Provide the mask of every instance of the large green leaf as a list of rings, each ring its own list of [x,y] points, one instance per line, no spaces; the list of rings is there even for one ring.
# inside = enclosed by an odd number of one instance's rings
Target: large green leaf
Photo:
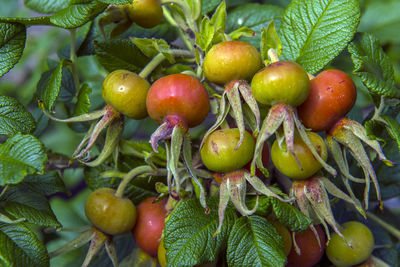
[[[226,28],[227,32],[231,32],[237,29],[242,27],[246,27],[251,29],[258,33],[253,37],[242,37],[241,40],[251,43],[254,47],[259,47],[261,38],[261,30],[263,27],[267,27],[270,21],[274,20],[278,29],[280,23],[280,19],[283,13],[283,9],[281,7],[270,5],[264,5],[253,3],[243,5],[229,12],[227,17]]]
[[[38,12],[43,13],[54,13],[61,10],[62,9],[66,8],[68,5],[69,1],[61,0],[24,0],[24,4],[29,8]]]
[[[26,36],[26,28],[24,25],[17,23],[0,23],[0,77],[9,71],[20,59],[22,55],[25,46]]]
[[[354,0],[293,0],[286,9],[282,19],[282,23],[278,33],[281,38],[283,49],[283,58],[289,60],[295,61],[301,65],[309,72],[313,74],[319,71],[338,55],[344,49],[354,36],[360,19],[360,9],[358,1]]]
[[[26,108],[15,99],[11,97],[5,96],[0,96],[0,134],[5,135],[13,135],[19,132],[24,133],[29,133],[35,129],[36,125],[35,121],[30,112],[27,111]]]
[[[95,1],[82,0],[80,1],[70,1],[74,3],[72,3],[67,7],[59,11],[52,16],[51,16],[50,20],[53,24],[63,28],[76,28],[81,26],[93,19],[99,14],[104,11],[107,6],[107,4]]]
[[[400,92],[396,87],[394,77],[394,72],[393,67],[389,58],[384,52],[378,39],[370,33],[364,33],[357,36],[357,39],[350,43],[348,47],[354,66],[354,74],[360,77],[362,81],[372,94],[388,97],[396,97],[400,96]]]
[[[18,184],[20,185],[15,185],[6,190],[0,200],[3,212],[7,213],[7,216],[15,220],[21,219],[25,219],[27,222],[47,227],[61,227],[49,205],[47,198],[43,195],[37,192],[33,191],[27,186],[23,184]]]
[[[235,210],[230,207],[226,208],[222,230],[214,239],[212,235],[216,232],[218,225],[218,203],[216,199],[208,199],[207,203],[210,209],[210,213],[206,214],[198,199],[193,198],[180,203],[166,220],[164,232],[164,244],[167,251],[167,261],[170,266],[192,266],[197,264],[215,260],[220,252],[225,248],[227,240],[236,216]]]
[[[5,266],[22,267],[31,266],[44,267],[49,266],[49,259],[47,251],[45,247],[31,230],[27,226],[25,223],[13,224],[0,223],[0,265]]]
[[[262,217],[256,215],[248,217],[244,216],[237,220],[232,228],[228,241],[227,254],[228,266],[254,266],[275,267],[284,266],[286,261],[286,257],[283,251],[284,246],[282,238],[279,234],[274,226],[266,219]]]
[[[56,193],[61,192],[67,193],[68,192],[62,179],[57,171],[49,171],[42,175],[31,175],[26,177],[20,184],[26,186],[31,190],[40,194],[48,196]]]
[[[47,156],[42,144],[35,136],[18,134],[8,139],[4,144],[0,144],[0,185],[3,186],[7,184],[15,184],[20,182],[25,177],[32,174],[39,173],[43,171]]]
[[[125,69],[136,73],[140,72],[143,67],[149,62],[149,59],[141,53],[139,49],[130,40],[124,39],[113,39],[103,42],[95,42],[95,48],[96,56],[102,66],[110,72],[119,69]]]

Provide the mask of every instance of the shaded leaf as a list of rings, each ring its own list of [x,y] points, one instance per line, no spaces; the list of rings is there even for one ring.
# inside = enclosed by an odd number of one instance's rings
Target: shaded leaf
[[[35,121],[31,113],[26,110],[26,108],[15,99],[11,97],[5,96],[0,96],[0,134],[5,135],[13,135],[19,132],[24,133],[29,133],[35,129],[36,125]]]
[[[9,71],[20,59],[22,55],[25,46],[26,36],[26,28],[24,25],[17,23],[0,23],[0,77]]]
[[[67,7],[69,1],[61,0],[24,0],[24,4],[29,8],[35,11],[42,13],[54,13],[63,9]]]

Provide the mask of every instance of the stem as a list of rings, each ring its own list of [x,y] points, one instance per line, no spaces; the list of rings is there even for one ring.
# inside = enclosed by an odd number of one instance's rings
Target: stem
[[[149,74],[165,59],[165,56],[161,53],[160,53],[152,59],[143,69],[139,74],[139,76],[145,79],[146,79]]]
[[[370,212],[367,212],[367,217],[371,219],[375,222],[381,226],[391,234],[397,238],[399,241],[400,239],[400,230],[399,230],[391,225],[387,223],[374,214]]]
[[[73,78],[77,93],[79,93],[80,88],[80,84],[77,70],[76,65],[77,57],[75,51],[75,44],[76,34],[75,29],[71,29],[70,31],[71,35],[70,58],[71,62],[71,67]]]
[[[137,176],[143,174],[147,173],[151,173],[158,172],[151,167],[147,165],[143,166],[140,166],[133,169],[124,176],[123,179],[119,185],[117,190],[115,194],[115,196],[121,198],[123,197],[123,193],[125,189],[128,185],[131,180]]]
[[[271,62],[271,63],[278,62],[279,60],[276,50],[272,48],[271,47],[268,51],[268,57],[270,58]]]
[[[7,184],[2,190],[2,192],[0,194],[0,199],[2,197],[9,187],[9,184]]]

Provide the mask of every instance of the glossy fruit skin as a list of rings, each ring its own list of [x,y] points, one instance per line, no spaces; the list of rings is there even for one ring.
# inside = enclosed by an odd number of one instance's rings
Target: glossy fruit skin
[[[329,130],[332,125],[347,114],[352,108],[356,102],[357,94],[356,88],[351,78],[345,73],[339,70],[334,69],[330,69],[322,72],[310,81],[310,92],[305,102],[297,108],[299,117],[304,125],[316,132],[319,131]]]
[[[255,74],[251,82],[252,93],[258,102],[265,105],[286,104],[296,107],[304,102],[307,98],[310,88],[310,83],[309,78],[305,70],[301,66],[294,62],[288,61],[278,61],[266,66]]]
[[[250,80],[257,71],[261,69],[263,65],[261,56],[257,49],[248,43],[241,41],[226,41],[215,45],[211,48],[205,57],[203,67],[206,78],[211,82],[223,85],[233,80]]]
[[[319,225],[313,225],[317,231],[319,238],[321,246],[319,245],[318,240],[315,235],[313,231],[309,228],[303,232],[295,234],[295,239],[296,243],[300,250],[300,255],[296,253],[294,245],[292,247],[290,252],[288,256],[288,261],[286,267],[311,267],[318,263],[321,259],[324,253],[326,246],[326,238],[324,233],[322,229]]]
[[[255,147],[255,142],[252,136],[247,132],[245,132],[244,140],[241,146],[236,151],[235,149],[240,136],[237,127],[232,129],[228,129],[218,130],[210,134],[205,141],[200,151],[202,161],[207,168],[212,171],[226,173],[235,170],[240,169],[248,163],[252,159]]]
[[[298,164],[294,156],[290,152],[286,150],[286,145],[284,142],[282,145],[282,150],[279,146],[278,142],[275,140],[272,146],[271,153],[271,158],[274,165],[281,173],[293,179],[305,179],[310,177],[319,170],[320,170],[322,166],[313,155],[301,138],[297,133],[294,138],[294,152],[300,162],[301,168]],[[326,161],[328,156],[327,147],[323,139],[317,134],[312,132],[308,132],[307,134],[313,145],[321,157],[322,159]]]
[[[87,199],[85,205],[85,213],[90,222],[97,228],[103,232],[112,235],[116,235],[126,233],[132,230],[135,224],[137,216],[136,209],[132,201],[127,198],[120,198],[114,195],[116,190],[109,188],[99,188],[91,193]]]
[[[165,267],[167,265],[166,256],[166,250],[164,246],[164,241],[165,240],[161,239],[158,249],[157,255],[158,261],[161,267]]]
[[[150,87],[150,84],[144,79],[135,73],[125,70],[117,70],[110,73],[103,82],[102,89],[102,96],[105,102],[113,107],[121,113],[131,118],[139,120],[144,118],[147,116],[146,101],[147,94]]]
[[[336,234],[332,235],[327,247],[326,253],[328,258],[335,266],[342,267],[352,266],[363,262],[367,260],[371,254],[374,246],[374,238],[369,228],[360,222],[354,221],[343,223],[342,227],[341,232],[345,238],[353,247],[353,249],[347,245],[347,244],[341,237]]]
[[[279,222],[280,221],[274,220],[269,220],[274,226],[278,232],[281,236],[284,244],[284,250],[283,250],[286,256],[288,256],[291,250],[292,244],[292,239],[291,234],[288,229]]]
[[[152,197],[146,199],[139,204],[137,208],[137,221],[132,231],[136,243],[144,252],[148,253],[151,257],[156,257],[162,234],[165,224],[165,218],[167,214],[165,207],[166,199],[153,204],[152,202],[157,198]]]
[[[126,5],[125,9],[127,13],[130,20],[134,22],[140,26],[146,28],[152,28],[156,26],[161,23],[163,16],[163,11],[161,6],[161,2],[158,0],[133,0],[132,4]]]
[[[210,108],[208,93],[202,84],[197,79],[185,74],[172,74],[159,79],[150,87],[146,101],[146,106],[150,117],[159,124],[163,123],[166,117],[173,115],[180,117],[189,127],[194,127],[202,123],[207,116]]]

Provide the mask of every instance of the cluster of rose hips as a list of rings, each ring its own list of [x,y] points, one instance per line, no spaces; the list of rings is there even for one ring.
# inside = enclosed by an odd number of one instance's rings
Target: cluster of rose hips
[[[118,142],[122,131],[123,115],[136,120],[143,119],[148,115],[161,126],[150,137],[150,142],[155,152],[158,152],[158,143],[164,140],[167,151],[168,186],[171,197],[176,200],[180,199],[181,176],[178,166],[182,146],[186,153],[190,142],[188,130],[203,123],[210,111],[210,97],[203,83],[216,90],[225,87],[220,98],[216,122],[206,133],[200,145],[200,155],[203,164],[220,185],[219,219],[221,228],[225,209],[230,199],[241,214],[245,216],[253,214],[257,209],[258,202],[251,210],[244,203],[247,182],[259,193],[289,202],[295,198],[301,211],[313,219],[316,224],[304,233],[290,234],[285,227],[273,222],[285,242],[285,251],[288,256],[288,266],[312,266],[320,260],[325,250],[326,237],[318,224],[323,224],[328,235],[327,257],[337,266],[349,266],[361,263],[369,258],[373,248],[373,237],[368,228],[359,222],[351,222],[338,227],[330,209],[328,192],[349,202],[363,214],[364,210],[352,192],[349,181],[365,184],[364,207],[368,208],[368,198],[370,179],[374,182],[378,200],[380,195],[375,173],[360,140],[376,150],[381,159],[390,164],[381,151],[379,143],[368,138],[362,126],[345,117],[355,103],[357,95],[355,86],[350,77],[340,70],[325,70],[314,78],[295,62],[279,61],[271,49],[271,63],[264,67],[260,53],[250,44],[240,41],[226,41],[215,45],[206,53],[201,69],[204,75],[194,77],[187,74],[174,74],[162,77],[151,84],[143,76],[124,70],[118,70],[109,74],[103,82],[102,95],[107,105],[103,111],[81,116],[72,121],[83,121],[87,119],[98,119],[75,153],[76,158],[82,158],[94,143],[103,128],[108,126],[112,133],[107,134],[109,144],[96,162],[85,163],[90,166],[101,164],[112,153]],[[161,265],[165,265],[165,249],[160,241],[168,208],[164,200],[153,203],[156,199],[147,199],[139,205],[137,211],[131,200],[123,197],[124,190],[131,177],[123,180],[117,191],[109,188],[96,189],[88,198],[85,207],[86,215],[95,228],[108,235],[114,235],[132,232],[138,246],[154,258],[158,254]],[[293,180],[290,197],[283,197],[272,190],[260,178],[268,173],[269,157],[276,171]],[[338,172],[327,164],[328,149],[324,140],[317,132],[325,131],[327,143],[343,177],[350,196],[340,190],[321,173],[322,166],[335,177]],[[137,14],[139,6],[126,5],[117,10],[144,27],[151,27],[159,23],[153,15]],[[357,159],[365,174],[364,179],[354,177],[349,173],[346,157],[346,149]],[[184,153],[185,164],[193,179],[197,179],[190,155]],[[249,126],[244,114],[245,105],[251,110],[255,123]],[[227,122],[230,113],[237,127],[231,128]],[[267,141],[272,135],[276,137],[269,152]],[[303,243],[314,247],[313,256],[309,254]],[[336,233],[329,237],[328,223]],[[260,129],[262,110],[267,113]],[[342,256],[344,250],[353,256],[347,259]],[[156,13],[162,15],[161,7],[157,1],[159,8]]]

